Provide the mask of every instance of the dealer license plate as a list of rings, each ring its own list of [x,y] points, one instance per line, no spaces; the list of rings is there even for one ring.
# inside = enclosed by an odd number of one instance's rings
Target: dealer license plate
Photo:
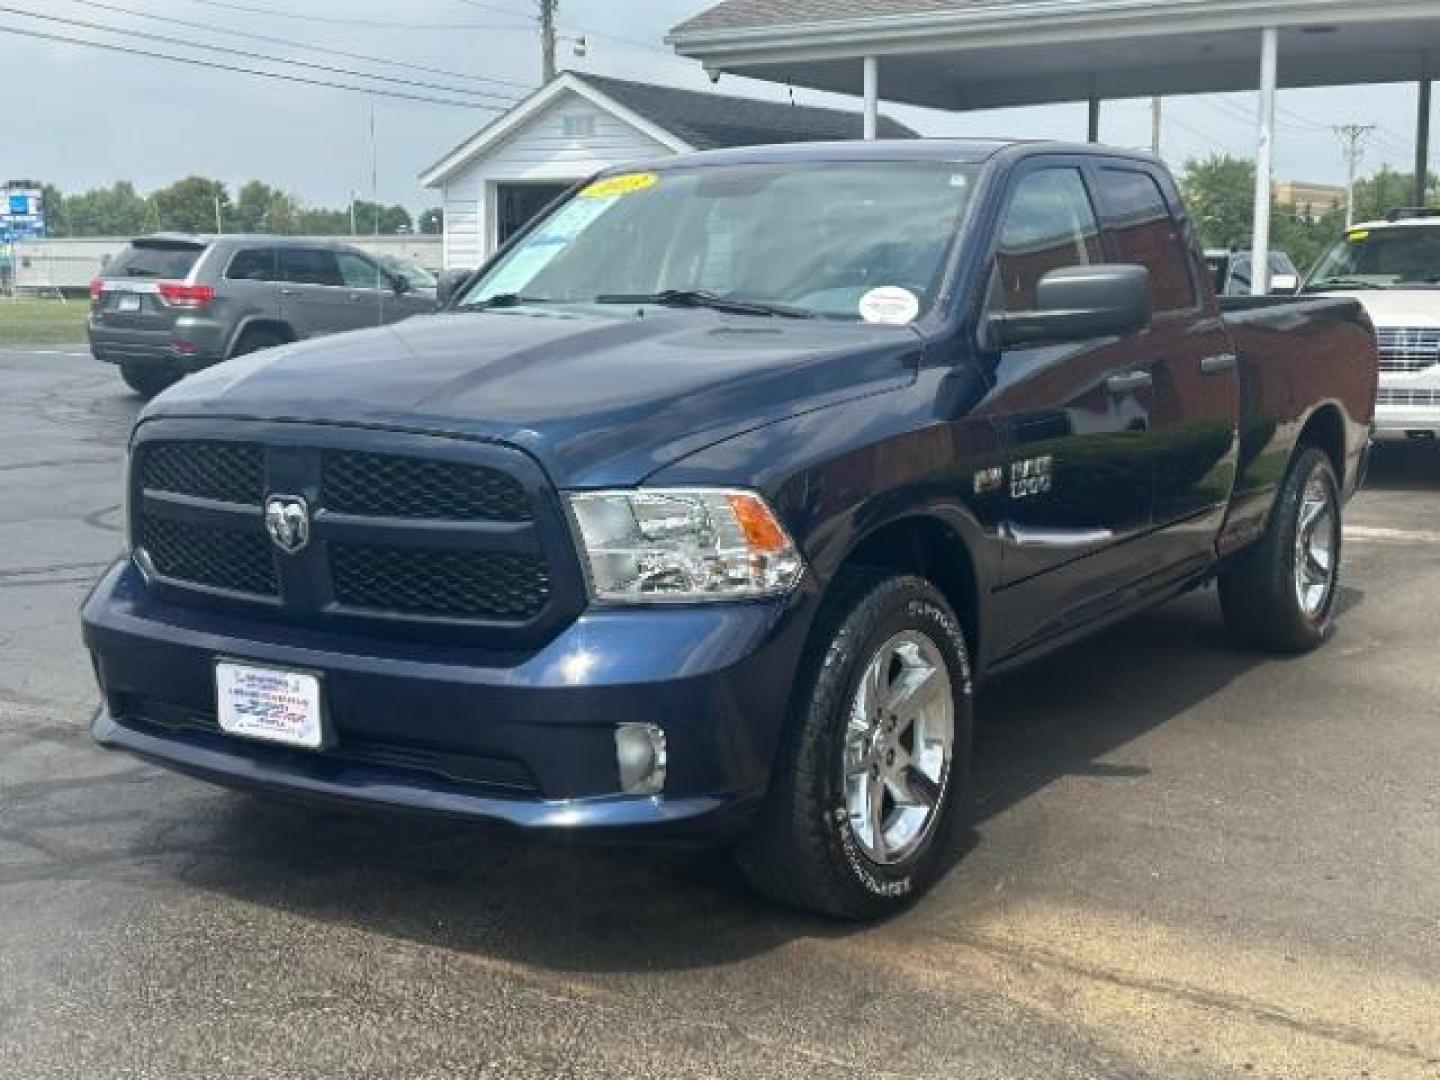
[[[320,749],[326,742],[320,678],[314,674],[221,661],[216,664],[216,677],[219,727],[228,734],[309,749]]]

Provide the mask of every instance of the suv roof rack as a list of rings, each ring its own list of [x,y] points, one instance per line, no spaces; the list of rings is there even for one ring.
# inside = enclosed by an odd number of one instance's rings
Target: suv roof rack
[[[1402,207],[1390,210],[1386,216],[1386,220],[1391,223],[1409,220],[1440,218],[1440,207]]]

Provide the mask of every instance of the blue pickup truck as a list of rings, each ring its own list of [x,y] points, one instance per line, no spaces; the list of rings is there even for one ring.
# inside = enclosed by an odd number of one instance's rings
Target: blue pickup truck
[[[880,917],[918,896],[952,864],[963,832],[974,686],[1150,606],[1217,580],[1222,615],[1244,646],[1296,653],[1322,644],[1335,614],[1344,504],[1360,483],[1370,441],[1377,368],[1373,329],[1353,299],[1217,300],[1189,218],[1165,168],[1150,156],[1063,145],[921,141],[760,148],[699,154],[598,176],[561,201],[458,290],[444,313],[236,359],[186,380],[148,405],[133,431],[128,478],[128,549],[86,600],[82,623],[102,692],[94,739],[196,777],[262,792],[484,820],[540,834],[729,845],[755,886],[783,902],[845,918]]]

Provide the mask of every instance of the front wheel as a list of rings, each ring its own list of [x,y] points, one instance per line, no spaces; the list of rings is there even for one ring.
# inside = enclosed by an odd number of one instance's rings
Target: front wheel
[[[742,868],[760,892],[793,906],[848,919],[878,918],[894,912],[928,889],[952,862],[962,821],[972,722],[971,675],[962,628],[942,595],[924,579],[860,570],[845,575],[819,621],[815,649],[757,826],[738,852]]]
[[[1322,644],[1332,625],[1338,593],[1342,537],[1342,507],[1339,482],[1328,455],[1311,446],[1298,454],[1280,489],[1269,524],[1261,539],[1222,568],[1218,584],[1223,614],[1230,633],[1245,645],[1280,653],[1304,653]]]

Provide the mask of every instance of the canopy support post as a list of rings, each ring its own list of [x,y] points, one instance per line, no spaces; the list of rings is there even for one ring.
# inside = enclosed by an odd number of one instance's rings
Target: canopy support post
[[[1098,144],[1100,140],[1101,106],[1101,99],[1095,95],[1088,99],[1088,128],[1087,141],[1092,144]]]
[[[878,60],[877,56],[866,56],[863,60],[863,79],[864,113],[863,136],[866,141],[872,141],[878,138],[879,102],[879,87]]]
[[[1427,59],[1419,84],[1419,102],[1417,114],[1416,157],[1415,174],[1415,207],[1427,206],[1432,108],[1432,78]]]
[[[1276,95],[1278,80],[1278,29],[1271,27],[1263,30],[1258,114],[1258,143],[1257,147],[1251,288],[1253,296],[1267,296],[1270,289],[1269,255],[1270,251]]]

